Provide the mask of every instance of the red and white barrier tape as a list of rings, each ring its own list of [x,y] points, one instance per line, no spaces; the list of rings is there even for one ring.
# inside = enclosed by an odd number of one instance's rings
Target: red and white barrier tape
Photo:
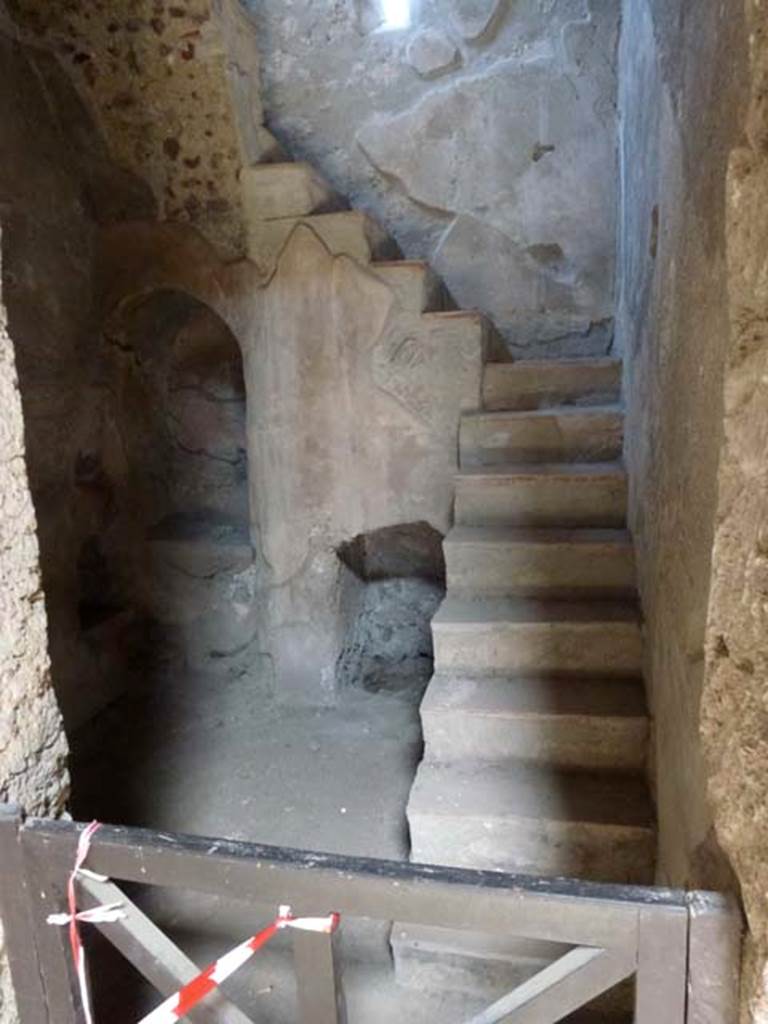
[[[100,827],[100,823],[93,821],[81,833],[78,842],[74,867],[68,878],[67,887],[68,913],[49,915],[47,923],[60,926],[68,926],[70,947],[75,968],[86,1024],[93,1024],[93,1019],[84,952],[79,931],[79,922],[115,921],[124,916],[118,904],[95,908],[89,911],[77,912],[75,884],[78,874],[89,873],[83,866],[88,854],[93,835]],[[104,880],[103,876],[93,876]]]
[[[184,987],[143,1018],[140,1024],[174,1024],[243,965],[281,929],[291,928],[329,934],[337,928],[340,920],[338,914],[331,914],[324,918],[292,918],[289,907],[281,907],[275,920],[267,927],[218,959]]]
[[[264,929],[222,956],[140,1021],[139,1024],[173,1024],[185,1015],[243,965],[279,931],[286,928],[330,934],[336,930],[341,919],[335,912],[325,917],[292,917],[289,906],[281,906],[274,921]],[[84,868],[93,835],[100,827],[100,823],[94,821],[89,824],[79,837],[75,862],[67,884],[68,913],[48,915],[48,924],[68,927],[70,946],[77,977],[86,1024],[93,1024],[93,1019],[84,952],[79,930],[79,923],[112,923],[126,916],[119,902],[77,912],[75,883],[78,875],[89,875],[103,881],[107,879]]]

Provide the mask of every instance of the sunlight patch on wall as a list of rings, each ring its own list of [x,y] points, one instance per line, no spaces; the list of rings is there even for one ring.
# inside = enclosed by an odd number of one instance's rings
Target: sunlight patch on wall
[[[411,0],[381,0],[381,6],[384,19],[383,23],[380,27],[381,30],[387,30],[404,29],[409,27],[411,23]]]

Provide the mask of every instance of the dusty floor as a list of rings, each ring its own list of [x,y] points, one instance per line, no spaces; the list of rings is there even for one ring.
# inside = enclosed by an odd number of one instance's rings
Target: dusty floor
[[[422,745],[418,716],[420,685],[373,693],[347,689],[336,709],[286,708],[265,700],[251,680],[226,681],[202,674],[160,680],[113,706],[74,740],[74,813],[77,818],[252,840],[273,844],[383,858],[406,858],[408,850],[405,804]],[[342,954],[350,1024],[383,1024],[398,1019],[409,1024],[459,1024],[479,1008],[476,1001],[454,995],[411,991],[394,985],[386,924],[348,919],[342,927]],[[142,905],[201,966],[256,930],[273,916],[275,907],[249,907],[206,897],[157,891],[140,893]],[[231,991],[256,1022],[287,1024],[296,1019],[289,941],[282,936],[242,971]],[[118,977],[104,962],[105,985],[95,978],[102,1019],[129,1024],[158,1002],[158,997],[139,986],[130,971]]]

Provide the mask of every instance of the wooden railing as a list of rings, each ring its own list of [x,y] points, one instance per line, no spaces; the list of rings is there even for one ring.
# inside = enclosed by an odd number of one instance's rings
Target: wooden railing
[[[635,977],[635,1024],[735,1024],[741,919],[730,899],[713,893],[605,885],[347,857],[123,827],[103,827],[95,835],[87,866],[113,880],[185,889],[262,904],[290,904],[296,914],[338,912],[346,916],[553,941],[573,946],[565,955],[477,1015],[470,1024],[554,1024],[626,978]],[[79,1024],[82,1016],[64,931],[45,924],[48,915],[66,909],[65,889],[82,825],[64,821],[24,819],[19,809],[0,804],[0,907],[21,1024]],[[196,975],[197,968],[113,883],[86,877],[80,881],[78,906],[85,908],[119,899],[127,910],[124,920],[97,927],[165,998]],[[298,931],[293,933],[299,1024],[342,1024],[346,1020],[342,984],[332,935]],[[245,1024],[251,1019],[217,991],[189,1019]]]

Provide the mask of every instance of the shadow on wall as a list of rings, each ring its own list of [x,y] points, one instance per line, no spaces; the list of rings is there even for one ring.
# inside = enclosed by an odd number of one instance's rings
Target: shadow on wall
[[[242,360],[238,343],[224,323],[202,303],[176,292],[159,292],[118,312],[105,326],[100,388],[105,398],[98,430],[89,448],[78,455],[79,485],[92,495],[91,531],[82,546],[78,563],[79,619],[82,637],[96,657],[118,665],[122,673],[190,670],[238,676],[252,668],[256,627],[254,561],[248,528],[248,493],[245,436],[246,407]]]
[[[340,689],[355,687],[372,692],[408,690],[418,698],[433,672],[433,649],[430,622],[445,594],[445,564],[440,533],[424,521],[384,528],[359,535],[338,549],[339,558],[352,571],[354,595],[349,603],[348,629],[337,665],[336,682]]]

